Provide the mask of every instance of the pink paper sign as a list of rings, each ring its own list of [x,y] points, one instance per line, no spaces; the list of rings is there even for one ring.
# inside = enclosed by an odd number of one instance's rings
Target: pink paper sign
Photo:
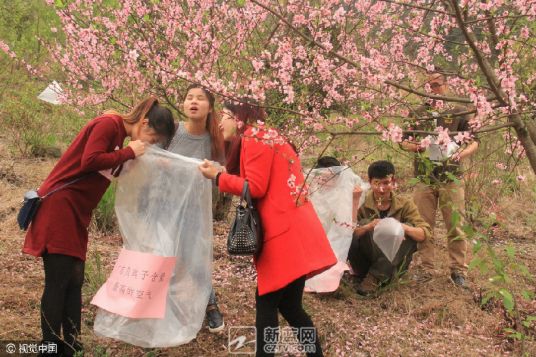
[[[172,272],[176,262],[176,257],[164,257],[151,254],[127,250],[122,248],[111,275],[92,300],[91,303],[110,312],[131,318],[164,318],[167,293]]]

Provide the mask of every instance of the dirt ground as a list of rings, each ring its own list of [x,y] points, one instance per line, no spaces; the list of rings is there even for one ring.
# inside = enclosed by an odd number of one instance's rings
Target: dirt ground
[[[507,323],[499,304],[489,304],[482,309],[478,301],[484,280],[477,272],[469,272],[468,289],[457,288],[448,279],[447,257],[444,230],[440,228],[436,232],[438,272],[430,282],[418,284],[411,279],[414,268],[399,283],[373,299],[364,299],[357,296],[351,283],[344,280],[337,292],[329,294],[306,294],[304,300],[305,306],[319,330],[326,356],[494,356],[517,355],[520,347],[505,337],[503,330]],[[43,286],[42,261],[20,253],[25,234],[16,227],[16,214],[25,191],[40,184],[52,167],[55,160],[31,159],[14,159],[0,139],[0,269],[2,276],[0,283],[0,340],[40,340],[39,307]],[[225,251],[227,224],[216,221],[214,247],[214,284],[227,327],[221,334],[211,334],[205,326],[194,341],[182,346],[156,350],[147,350],[112,340],[98,337],[93,333],[92,326],[96,308],[88,303],[92,297],[85,288],[84,295],[82,338],[88,356],[227,356],[228,326],[253,326],[255,317],[254,302],[255,272],[248,258],[230,258]],[[103,236],[91,235],[88,266],[98,255],[102,260],[105,273],[110,272],[121,245],[121,238],[118,234]],[[504,232],[495,244],[499,247],[508,241],[513,242],[522,260],[536,277],[536,253],[534,232],[512,238],[508,232]],[[536,356],[535,341],[526,341],[524,348],[528,355]],[[536,301],[523,306],[536,314]]]

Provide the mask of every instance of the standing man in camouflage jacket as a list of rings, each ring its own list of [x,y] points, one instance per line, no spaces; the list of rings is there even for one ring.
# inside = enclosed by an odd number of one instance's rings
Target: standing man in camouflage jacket
[[[471,140],[458,149],[456,154],[445,159],[437,159],[431,160],[419,144],[421,138],[417,135],[412,138],[407,136],[401,145],[403,149],[415,153],[414,169],[415,175],[419,180],[414,192],[414,200],[421,215],[430,226],[433,232],[435,226],[437,209],[441,210],[447,230],[450,276],[454,284],[458,286],[464,286],[467,267],[466,257],[467,251],[467,243],[465,235],[462,229],[465,204],[464,184],[462,173],[462,162],[476,151],[478,147],[478,141]],[[467,107],[457,106],[448,107],[445,103],[444,108],[440,108],[439,102],[434,100],[423,105],[416,110],[410,125],[411,130],[433,131],[440,126],[451,132],[470,132],[471,128],[469,124],[470,116],[462,113],[469,111]],[[431,277],[434,270],[434,250],[433,239],[428,239],[419,244],[423,270],[421,280],[427,280]],[[447,78],[443,73],[435,72],[429,76],[428,81],[431,90],[435,95],[444,96],[448,93]]]

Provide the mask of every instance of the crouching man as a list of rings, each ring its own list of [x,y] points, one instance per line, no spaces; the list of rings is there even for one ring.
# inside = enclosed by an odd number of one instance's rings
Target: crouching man
[[[417,242],[421,242],[430,237],[430,227],[420,215],[412,199],[399,196],[394,191],[395,185],[395,169],[392,163],[388,161],[378,161],[371,164],[368,169],[368,177],[371,189],[366,195],[364,204],[359,209],[357,215],[358,225],[354,232],[348,256],[349,262],[359,282],[357,293],[361,295],[370,295],[376,292],[379,287],[389,283],[395,275],[399,275],[406,272],[414,254],[417,249]],[[393,247],[388,244],[389,248],[379,246],[373,239],[375,227],[379,224],[381,220],[390,217],[400,222],[403,230],[403,239],[397,251],[393,251]],[[402,239],[394,236],[393,239]]]

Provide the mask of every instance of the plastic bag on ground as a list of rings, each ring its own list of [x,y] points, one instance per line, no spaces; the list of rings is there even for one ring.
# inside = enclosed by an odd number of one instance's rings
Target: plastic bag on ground
[[[145,318],[141,319],[129,318],[112,313],[99,308],[94,325],[95,332],[99,335],[116,339],[135,345],[148,348],[177,346],[188,342],[195,338],[202,325],[211,289],[212,257],[212,236],[211,181],[203,178],[198,168],[199,160],[185,157],[154,147],[149,147],[144,154],[125,167],[118,179],[115,208],[125,249],[163,256],[176,256],[176,262],[168,291],[164,319]]]
[[[359,207],[364,203],[366,192],[371,186],[365,182],[348,167],[344,166],[333,166],[335,167],[312,169],[308,179],[309,185],[310,199],[328,237],[331,246],[338,260],[337,264],[324,272],[306,280],[305,291],[312,292],[331,292],[337,289],[344,271],[349,269],[346,262],[353,232],[352,221],[352,193],[355,186],[359,185],[363,191],[360,198]]]

